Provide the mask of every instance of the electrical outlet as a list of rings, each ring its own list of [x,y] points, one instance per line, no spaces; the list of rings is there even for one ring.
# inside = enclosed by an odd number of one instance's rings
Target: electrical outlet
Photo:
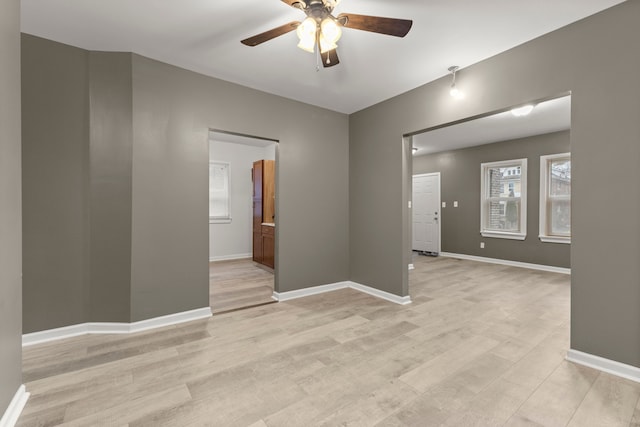
[[[458,201],[454,201],[453,204],[454,209],[456,207],[458,207]]]
[[[442,208],[446,208],[446,202],[442,202]]]
[[[484,242],[480,242],[480,248],[483,249],[485,248],[485,244]]]

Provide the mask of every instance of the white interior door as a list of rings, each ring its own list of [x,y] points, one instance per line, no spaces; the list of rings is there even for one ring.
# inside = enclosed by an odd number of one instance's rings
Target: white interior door
[[[413,250],[436,253],[440,253],[440,208],[441,204],[440,199],[440,173],[435,174],[413,175],[412,191],[413,231],[412,246]]]

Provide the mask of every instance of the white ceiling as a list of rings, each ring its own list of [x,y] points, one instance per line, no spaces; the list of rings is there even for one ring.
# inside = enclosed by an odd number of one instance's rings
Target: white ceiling
[[[425,155],[443,151],[453,150],[491,143],[521,138],[570,129],[571,113],[571,96],[567,96],[543,102],[538,103],[529,115],[517,117],[508,111],[422,133],[413,136],[413,147],[418,149],[413,155]]]
[[[449,65],[467,66],[621,2],[623,0],[428,0],[342,0],[333,15],[343,12],[408,19],[414,20],[413,28],[404,39],[345,28],[338,50],[341,63],[337,66],[316,71],[316,61],[313,55],[298,49],[296,33],[292,32],[255,47],[243,46],[240,40],[289,22],[303,19],[304,13],[278,0],[22,0],[22,31],[31,34],[90,50],[133,52],[188,69],[278,95],[345,113],[352,113],[446,75]]]

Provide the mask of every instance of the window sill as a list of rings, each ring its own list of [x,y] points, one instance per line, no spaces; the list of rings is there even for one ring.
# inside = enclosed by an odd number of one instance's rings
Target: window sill
[[[552,236],[548,236],[540,235],[539,238],[541,242],[550,243],[554,243],[571,244],[571,238],[569,237]]]
[[[484,237],[493,238],[498,238],[516,240],[525,240],[527,234],[517,233],[508,232],[488,231],[481,231],[481,235]]]
[[[209,224],[230,224],[232,221],[232,219],[230,218],[210,218],[209,220]]]

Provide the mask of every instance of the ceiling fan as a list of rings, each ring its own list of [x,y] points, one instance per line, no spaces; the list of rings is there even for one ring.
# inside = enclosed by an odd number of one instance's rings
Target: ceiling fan
[[[412,25],[412,20],[342,13],[335,17],[331,13],[341,0],[281,0],[285,3],[304,12],[307,18],[300,22],[294,21],[240,41],[245,45],[253,47],[277,37],[296,30],[300,41],[298,47],[313,54],[317,45],[324,67],[330,67],[338,64],[339,60],[336,52],[337,42],[341,36],[342,27],[372,32],[399,37],[404,37],[409,31]]]

